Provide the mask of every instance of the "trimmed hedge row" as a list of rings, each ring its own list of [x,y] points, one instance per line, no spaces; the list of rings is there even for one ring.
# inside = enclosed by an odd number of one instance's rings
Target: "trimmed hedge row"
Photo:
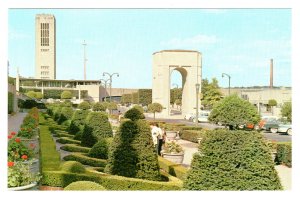
[[[129,190],[136,191],[134,190],[143,191],[148,190],[169,191],[182,190],[182,181],[174,177],[170,176],[166,177],[170,180],[167,182],[163,182],[144,180],[142,179],[130,178],[119,176],[105,174],[101,174],[96,171],[92,172],[88,172],[81,174],[70,173],[59,171],[48,171],[43,173],[42,184],[51,186],[55,187],[65,187],[73,182],[80,181],[92,181],[100,184],[108,190],[115,190],[120,191]]]
[[[56,146],[54,141],[53,140],[48,127],[43,125],[40,125],[40,155],[41,167],[41,171],[43,172],[47,170],[55,170],[59,168],[60,164],[60,155],[58,151],[56,151]]]
[[[203,138],[205,133],[208,130],[201,129],[203,130],[183,130],[179,132],[179,135],[181,139],[196,143],[198,143],[198,138]]]
[[[14,108],[14,94],[10,92],[8,92],[8,114],[11,114],[13,112]]]
[[[159,165],[161,169],[162,169],[171,175],[176,177],[182,180],[183,180],[187,177],[186,176],[188,169],[179,164],[176,164],[163,158],[163,157],[158,156]]]
[[[62,137],[60,138],[59,138],[55,141],[62,144],[81,144],[81,141],[75,140],[68,137]]]
[[[192,126],[180,126],[180,129],[183,130],[191,130],[200,131],[204,129],[202,127]]]
[[[74,138],[74,135],[72,135],[65,131],[56,131],[58,130],[54,131],[57,133],[53,136],[56,137],[63,137]]]
[[[69,155],[68,155],[63,158],[66,161],[77,161],[85,165],[87,165],[97,167],[105,167],[107,163],[107,161],[102,159],[92,158],[87,156],[87,154],[79,153],[73,153]]]
[[[275,160],[276,164],[283,164],[289,167],[292,167],[292,143],[290,142],[281,142],[277,143],[277,152]]]
[[[92,148],[84,147],[74,144],[67,144],[61,147],[60,148],[60,149],[71,152],[76,152],[89,153],[89,152],[91,149]]]

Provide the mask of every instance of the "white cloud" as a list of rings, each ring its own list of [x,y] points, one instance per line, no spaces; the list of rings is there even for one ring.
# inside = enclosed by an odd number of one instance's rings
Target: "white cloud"
[[[163,47],[176,48],[199,48],[199,46],[204,45],[211,44],[215,44],[217,41],[217,37],[213,35],[212,36],[199,34],[197,35],[192,37],[186,38],[180,39],[182,38],[174,38],[168,41],[164,41],[160,43]]]

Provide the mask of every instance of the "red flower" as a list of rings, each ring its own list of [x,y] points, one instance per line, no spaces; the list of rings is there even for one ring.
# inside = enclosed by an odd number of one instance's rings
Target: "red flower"
[[[23,155],[20,157],[24,160],[25,160],[29,157],[27,155]]]
[[[20,138],[16,138],[15,141],[15,142],[20,143],[21,139],[20,141]]]
[[[16,135],[16,132],[12,131],[11,134],[12,136]]]
[[[8,167],[13,167],[14,166],[14,162],[8,162]]]
[[[13,136],[12,135],[8,135],[8,139],[11,139]]]
[[[31,143],[30,142],[30,147],[33,148],[35,148],[35,144]]]

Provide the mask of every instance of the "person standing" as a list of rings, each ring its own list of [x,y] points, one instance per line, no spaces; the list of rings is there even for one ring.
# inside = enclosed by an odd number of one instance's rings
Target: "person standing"
[[[153,143],[155,147],[156,151],[157,150],[157,146],[158,140],[157,139],[158,133],[159,135],[158,128],[157,129],[156,125],[152,124],[150,125],[152,138],[153,139]]]
[[[157,138],[157,152],[159,156],[161,156],[161,152],[163,143],[164,134],[164,130],[161,129],[158,125],[157,123],[156,125],[158,133]]]

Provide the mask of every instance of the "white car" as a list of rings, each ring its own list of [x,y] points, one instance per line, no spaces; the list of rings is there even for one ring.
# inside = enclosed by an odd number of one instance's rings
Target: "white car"
[[[210,111],[200,111],[199,113],[198,122],[209,122],[208,118],[210,114]],[[193,121],[194,122],[196,122],[196,118],[194,116]]]
[[[195,116],[195,114],[193,113],[189,113],[185,115],[184,118],[186,120],[191,120],[189,119]]]
[[[277,132],[280,133],[285,133],[289,135],[292,135],[292,125],[289,123],[283,123],[279,124],[279,126]]]

